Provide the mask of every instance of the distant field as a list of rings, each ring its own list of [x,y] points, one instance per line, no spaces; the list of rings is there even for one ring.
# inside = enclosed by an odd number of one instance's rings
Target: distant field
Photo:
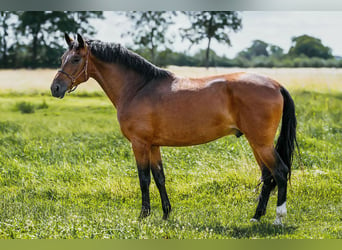
[[[144,220],[138,220],[141,202],[138,176],[130,144],[121,134],[114,107],[94,82],[88,82],[62,100],[50,97],[49,88],[56,70],[36,70],[0,71],[0,239],[109,239],[255,239],[296,239],[341,239],[342,189],[342,69],[242,69],[269,75],[288,87],[295,101],[298,120],[298,140],[302,155],[302,162],[295,156],[291,184],[288,191],[288,215],[283,226],[274,226],[276,195],[271,195],[267,213],[260,223],[253,224],[248,221],[254,214],[260,189],[256,188],[261,175],[246,138],[225,137],[204,145],[180,148],[161,148],[165,168],[166,184],[173,210],[168,221],[163,221],[159,194],[153,180],[151,184],[151,216]],[[184,76],[198,76],[241,71],[241,69],[206,69],[182,67],[170,67],[171,71]]]
[[[198,77],[210,75],[223,74],[243,71],[263,74],[271,77],[278,81],[283,85],[291,89],[298,89],[311,88],[317,91],[326,91],[335,90],[342,91],[342,69],[326,68],[242,68],[211,68],[208,70],[204,68],[194,67],[186,67],[170,66],[167,69],[179,76]],[[36,70],[0,70],[0,90],[12,90],[16,91],[39,90],[49,90],[50,85],[56,73],[56,70],[46,69],[38,69]],[[80,85],[79,90],[90,91],[96,91],[101,90],[97,83],[92,78],[85,84]]]
[[[40,69],[32,70],[20,69],[18,70],[0,70],[0,91],[12,91],[19,92],[23,91],[23,92],[35,90],[44,91],[49,91],[52,82],[57,70],[47,69]],[[87,84],[80,85],[80,89],[87,91],[101,90],[96,82],[91,78]]]

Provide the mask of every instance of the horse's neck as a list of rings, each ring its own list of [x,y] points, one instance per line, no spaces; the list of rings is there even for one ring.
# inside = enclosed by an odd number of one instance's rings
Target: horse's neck
[[[100,62],[95,65],[90,76],[96,80],[100,85],[112,102],[117,109],[133,95],[139,88],[138,84],[139,80],[139,76],[135,73],[120,66],[115,64],[109,63]]]

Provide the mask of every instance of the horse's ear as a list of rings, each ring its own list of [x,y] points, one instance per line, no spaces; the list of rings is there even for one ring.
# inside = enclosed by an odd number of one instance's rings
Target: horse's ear
[[[66,42],[70,48],[72,41],[73,43],[73,38],[72,40],[66,32],[64,35]]]
[[[79,34],[77,34],[77,38],[79,46],[78,44],[78,48],[84,48],[85,47],[85,43],[83,37]]]

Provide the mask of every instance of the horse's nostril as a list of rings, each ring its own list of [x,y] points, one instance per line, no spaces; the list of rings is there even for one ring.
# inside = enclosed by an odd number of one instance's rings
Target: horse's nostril
[[[51,90],[53,94],[58,94],[58,93],[61,88],[61,86],[57,83],[56,83],[52,85]]]
[[[53,83],[51,86],[51,91],[52,95],[56,97],[57,96],[59,96],[61,91],[62,91],[62,85],[61,85],[58,83]]]

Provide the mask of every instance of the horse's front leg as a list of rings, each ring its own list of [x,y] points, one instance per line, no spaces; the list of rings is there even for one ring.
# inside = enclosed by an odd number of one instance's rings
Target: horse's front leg
[[[144,218],[150,215],[150,203],[149,186],[151,181],[150,168],[150,164],[151,146],[147,144],[141,143],[132,143],[132,147],[134,152],[135,157],[138,171],[139,178],[141,191],[142,195],[142,206],[140,216],[140,218]]]
[[[169,215],[171,211],[171,207],[170,203],[165,186],[165,178],[160,152],[160,148],[157,146],[153,146],[151,149],[151,153],[150,164],[153,176],[156,184],[159,191],[162,203],[163,213],[164,213],[163,218],[164,220],[168,219]]]

